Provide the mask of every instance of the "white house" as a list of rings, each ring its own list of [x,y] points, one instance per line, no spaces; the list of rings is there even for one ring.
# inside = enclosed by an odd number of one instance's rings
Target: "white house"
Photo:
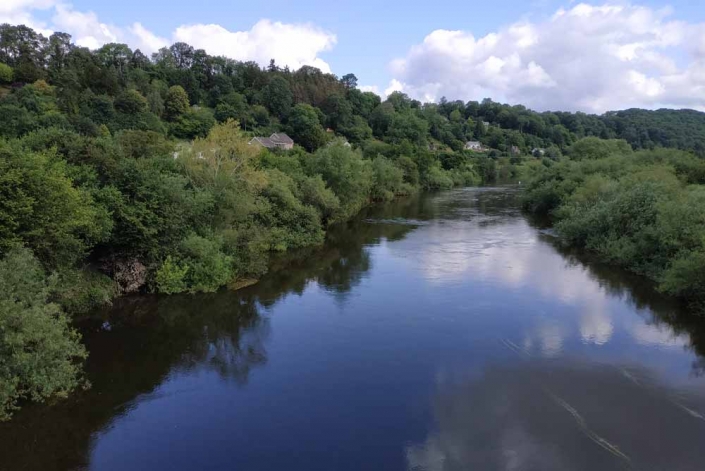
[[[465,144],[464,149],[467,150],[471,150],[477,152],[482,152],[486,150],[486,148],[478,141],[467,141]]]

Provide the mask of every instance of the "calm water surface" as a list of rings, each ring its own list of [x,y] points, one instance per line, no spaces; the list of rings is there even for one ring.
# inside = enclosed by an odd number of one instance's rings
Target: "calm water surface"
[[[332,232],[325,248],[299,255],[284,268],[245,290],[204,296],[152,297],[124,300],[109,313],[85,326],[85,339],[91,353],[86,369],[94,387],[52,407],[26,407],[12,422],[0,425],[0,469],[15,470],[486,470],[705,470],[705,361],[705,322],[679,310],[643,281],[560,249],[550,234],[531,223],[519,212],[517,188],[463,189],[410,199],[372,210],[362,218]]]

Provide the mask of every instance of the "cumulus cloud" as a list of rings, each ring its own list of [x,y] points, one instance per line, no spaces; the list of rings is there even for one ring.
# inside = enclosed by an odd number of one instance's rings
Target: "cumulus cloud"
[[[318,55],[333,48],[337,40],[335,35],[310,24],[290,24],[262,19],[248,31],[231,31],[218,24],[202,24],[182,25],[176,28],[170,38],[160,37],[137,21],[126,28],[102,22],[95,13],[78,11],[70,4],[55,0],[1,0],[0,5],[0,23],[25,24],[46,35],[58,30],[71,34],[75,43],[95,50],[106,43],[117,42],[125,43],[146,53],[151,53],[176,41],[186,42],[197,48],[201,48],[214,55],[223,55],[237,60],[254,61],[266,66],[272,58],[281,66],[288,66],[294,70],[306,64],[317,67],[326,72],[330,72],[330,66]],[[45,22],[38,17],[49,12],[50,20]]]
[[[80,12],[73,9],[70,5],[62,4],[55,5],[55,13],[52,19],[53,25],[57,30],[70,33],[74,38],[75,43],[81,46],[95,49],[107,43],[119,42],[124,35],[119,28],[100,22],[96,14],[92,12]]]
[[[147,52],[153,52],[158,50],[162,47],[169,46],[169,40],[158,36],[147,29],[140,23],[136,22],[128,29],[135,39],[134,45],[141,50]]]
[[[705,25],[671,20],[672,10],[634,5],[591,5],[582,3],[569,9],[560,9],[551,17],[539,22],[521,21],[479,38],[467,31],[435,30],[419,44],[412,46],[405,57],[393,61],[390,66],[395,87],[417,99],[436,100],[443,96],[453,99],[481,99],[487,96],[499,101],[525,104],[540,110],[552,109],[600,112],[610,109],[633,107],[690,107],[705,110]]]
[[[319,68],[325,72],[330,72],[330,66],[317,56],[320,52],[330,50],[336,43],[336,36],[309,24],[300,25],[260,20],[248,31],[230,31],[220,25],[212,24],[201,24],[182,26],[176,29],[174,36],[176,40],[185,42],[198,48],[202,48],[213,54],[266,63],[273,57],[281,65],[287,65],[292,68],[298,68],[304,65],[311,65]]]

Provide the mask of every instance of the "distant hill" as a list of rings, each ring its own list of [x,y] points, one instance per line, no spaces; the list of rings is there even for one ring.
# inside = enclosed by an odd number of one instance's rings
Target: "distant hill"
[[[27,27],[3,24],[0,30],[0,137],[15,138],[41,128],[54,127],[69,128],[83,135],[97,136],[102,125],[112,133],[126,129],[151,131],[182,139],[204,136],[215,121],[237,120],[246,131],[257,136],[267,136],[274,132],[285,131],[310,152],[325,143],[322,127],[345,137],[351,143],[379,154],[379,141],[392,145],[412,144],[415,151],[449,149],[461,151],[468,141],[479,141],[485,146],[507,155],[519,149],[524,156],[537,148],[564,152],[578,139],[589,136],[626,139],[635,149],[660,146],[684,149],[705,157],[705,113],[689,110],[626,110],[597,115],[561,112],[535,112],[524,107],[501,104],[488,99],[467,102],[442,100],[438,103],[422,103],[399,92],[392,93],[384,102],[375,93],[359,91],[354,73],[339,77],[309,66],[294,71],[277,66],[273,59],[266,69],[253,62],[240,62],[210,55],[185,43],[177,43],[148,57],[124,44],[107,44],[94,51],[72,44],[70,35],[55,32],[49,39]],[[176,121],[168,90],[175,85],[181,87],[187,94],[175,102],[194,109]],[[23,89],[24,84],[38,83],[40,88]]]
[[[653,111],[640,109],[631,109],[627,110],[606,113],[601,118],[614,133],[616,137],[627,140],[635,148],[651,148],[655,146],[669,147],[695,151],[699,155],[705,154],[705,113],[687,109],[678,110],[666,109],[661,109]]]

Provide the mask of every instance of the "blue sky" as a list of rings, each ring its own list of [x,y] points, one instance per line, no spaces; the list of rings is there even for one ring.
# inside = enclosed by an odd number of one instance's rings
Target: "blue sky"
[[[138,20],[146,27],[165,37],[178,25],[193,23],[217,23],[231,30],[246,30],[262,18],[289,23],[312,23],[335,34],[338,40],[334,49],[321,55],[338,75],[353,71],[364,84],[386,84],[391,78],[387,69],[390,60],[404,55],[410,46],[419,42],[429,33],[437,29],[461,30],[472,31],[477,37],[524,18],[540,18],[552,15],[559,7],[568,7],[574,3],[551,0],[528,2],[519,0],[479,1],[438,0],[426,2],[360,0],[353,2],[334,2],[318,0],[296,1],[274,0],[265,2],[201,0],[196,2],[180,0],[170,1],[167,14],[162,2],[150,2],[131,0],[116,2],[105,2],[93,0],[72,1],[77,10],[92,10],[102,19],[117,24],[129,24]],[[674,17],[689,20],[705,21],[705,2],[676,0],[667,3],[652,0],[637,3],[659,9],[669,5],[674,8]]]
[[[500,101],[525,102],[536,108],[556,108],[600,111],[615,106],[642,106],[705,107],[705,77],[705,38],[705,5],[694,1],[675,0],[668,3],[654,0],[593,2],[585,4],[552,0],[486,2],[437,0],[433,2],[365,1],[335,3],[320,1],[221,2],[212,0],[158,2],[77,0],[69,3],[58,0],[1,0],[0,21],[25,22],[44,31],[63,30],[72,34],[79,44],[97,47],[104,42],[119,41],[145,49],[184,38],[212,53],[265,62],[268,54],[294,67],[309,63],[341,75],[353,71],[364,85],[383,95],[385,90],[400,89],[416,98],[435,100],[446,94],[450,99],[481,99],[487,95]],[[264,19],[284,24],[278,27],[260,23],[259,33],[237,39],[232,33],[249,32]],[[132,30],[136,22],[151,35],[147,43]],[[564,65],[575,58],[581,60],[572,68]],[[606,77],[605,71],[617,73],[618,77]],[[555,20],[560,10],[570,13]],[[593,93],[576,92],[593,87]],[[450,36],[441,31],[461,31]],[[202,25],[218,25],[217,31]]]

